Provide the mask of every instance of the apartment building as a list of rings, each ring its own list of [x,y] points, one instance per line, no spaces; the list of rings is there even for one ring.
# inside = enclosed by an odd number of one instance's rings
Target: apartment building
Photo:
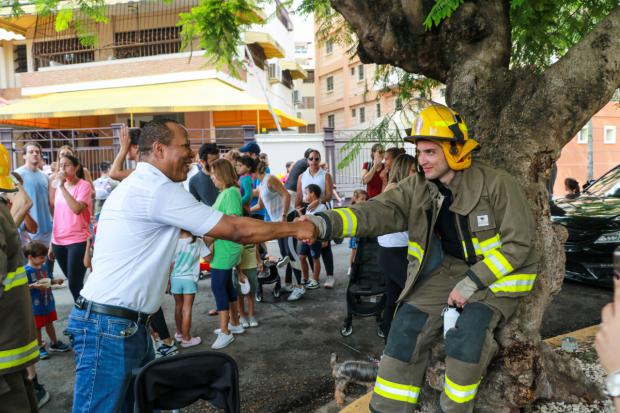
[[[561,155],[557,162],[557,174],[553,193],[554,197],[561,197],[565,195],[564,182],[565,178],[570,177],[575,178],[582,186],[588,179],[588,148],[589,136],[592,135],[592,160],[593,178],[597,179],[606,172],[620,163],[620,89],[616,94],[615,98],[594,115],[591,120],[562,150]]]
[[[26,14],[17,19],[9,19],[7,10],[0,11],[0,28],[11,35],[0,36],[0,97],[6,99],[0,105],[0,122],[13,127],[66,129],[103,127],[116,123],[138,126],[143,122],[161,117],[178,119],[191,129],[208,129],[213,141],[218,134],[231,134],[230,130],[251,124],[259,131],[302,126],[307,123],[297,118],[293,101],[293,79],[304,79],[306,72],[295,60],[295,46],[292,22],[285,8],[265,10],[261,24],[256,24],[243,34],[244,44],[238,52],[248,64],[237,78],[209,64],[195,41],[192,52],[181,49],[180,28],[177,24],[179,14],[198,4],[198,0],[177,0],[170,2],[106,0],[108,24],[82,20],[81,29],[96,35],[97,43],[91,46],[80,44],[74,26],[59,33],[55,30],[53,17],[36,17],[33,6],[25,6]]]

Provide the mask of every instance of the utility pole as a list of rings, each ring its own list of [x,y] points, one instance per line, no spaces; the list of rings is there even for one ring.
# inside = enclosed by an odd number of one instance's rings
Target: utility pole
[[[593,134],[592,119],[591,117],[587,124],[588,130],[588,148],[587,152],[588,172],[588,181],[594,179],[593,168]]]

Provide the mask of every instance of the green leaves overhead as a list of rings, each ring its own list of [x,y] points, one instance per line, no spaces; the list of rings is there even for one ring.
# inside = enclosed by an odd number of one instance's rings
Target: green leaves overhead
[[[431,29],[433,25],[439,25],[440,22],[451,15],[463,2],[463,0],[436,0],[434,5],[424,21],[424,25],[427,30]]]

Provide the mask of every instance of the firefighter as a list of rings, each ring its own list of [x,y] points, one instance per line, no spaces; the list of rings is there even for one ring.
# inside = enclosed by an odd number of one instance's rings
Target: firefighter
[[[473,412],[475,397],[488,365],[499,348],[493,337],[496,328],[510,318],[517,306],[519,298],[531,293],[535,283],[538,257],[534,247],[535,223],[525,196],[517,182],[506,172],[472,160],[472,151],[478,148],[478,143],[470,137],[462,116],[445,106],[432,103],[419,112],[413,123],[412,134],[404,140],[416,143],[418,174],[400,182],[397,188],[380,195],[365,203],[325,212],[306,218],[316,224],[318,238],[366,237],[408,230],[408,274],[383,355],[370,406],[372,412],[412,412],[417,404],[432,346],[442,335],[442,313],[448,305],[462,310],[455,327],[447,332],[444,342],[446,357],[445,384],[439,400],[441,412]]]
[[[17,188],[9,174],[10,170],[10,158],[4,146],[0,145],[0,215],[0,312],[2,319],[2,327],[0,331],[0,405],[12,412],[37,412],[38,408],[32,381],[28,379],[27,368],[38,360],[39,350],[33,318],[31,302],[20,241],[15,224],[11,215],[5,193],[16,192]],[[26,211],[31,205],[24,205]]]

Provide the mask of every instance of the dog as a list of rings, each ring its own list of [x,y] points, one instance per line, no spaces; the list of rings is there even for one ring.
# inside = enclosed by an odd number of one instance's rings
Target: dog
[[[337,363],[337,353],[332,353],[330,363],[332,374],[335,380],[335,399],[337,406],[342,407],[345,401],[345,392],[346,388],[350,383],[354,383],[366,386],[370,392],[377,378],[379,360],[364,361],[352,360]]]

